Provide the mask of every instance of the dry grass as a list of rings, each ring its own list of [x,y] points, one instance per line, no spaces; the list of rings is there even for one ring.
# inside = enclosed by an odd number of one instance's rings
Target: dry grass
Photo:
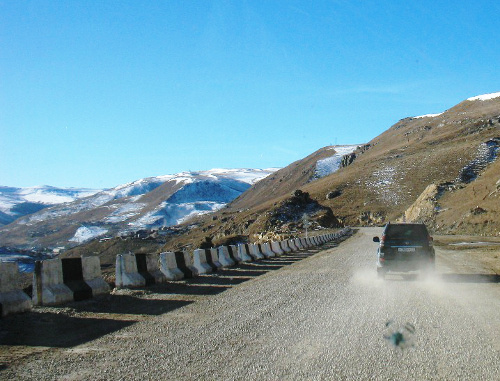
[[[248,235],[251,239],[263,231],[266,225],[265,220],[294,189],[302,189],[323,205],[331,208],[335,216],[346,225],[378,225],[400,218],[415,201],[428,185],[456,181],[461,169],[476,157],[479,146],[490,139],[500,136],[500,98],[485,102],[463,102],[439,116],[434,118],[403,119],[369,143],[370,147],[366,152],[360,153],[354,163],[327,177],[314,181],[308,181],[316,162],[332,153],[325,149],[320,150],[300,161],[294,163],[259,183],[241,196],[227,208],[216,214],[216,220],[206,217],[197,220],[198,228],[192,229],[187,235],[171,241],[167,246],[195,244],[207,236],[218,238],[231,234]],[[433,217],[432,229],[445,233],[498,234],[500,226],[498,197],[496,193],[483,200],[484,196],[493,189],[495,183],[500,177],[500,161],[488,167],[480,177],[462,189],[446,193],[439,201],[439,205],[444,211]],[[480,216],[470,215],[470,209],[482,204],[488,213]],[[327,193],[341,189],[342,195],[332,199],[327,199]]]

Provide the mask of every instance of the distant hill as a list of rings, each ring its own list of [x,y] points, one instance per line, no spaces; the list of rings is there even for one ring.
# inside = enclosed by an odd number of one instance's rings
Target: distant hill
[[[44,247],[75,246],[95,238],[112,237],[118,234],[125,234],[143,229],[161,228],[176,225],[194,216],[214,211],[223,207],[250,187],[254,182],[273,173],[276,169],[216,169],[208,171],[190,172],[142,179],[110,189],[101,191],[88,191],[88,196],[75,199],[77,195],[84,196],[84,191],[71,193],[46,187],[35,192],[20,189],[9,191],[5,190],[3,194],[18,195],[26,195],[24,204],[19,202],[7,210],[10,198],[3,196],[3,207],[14,217],[13,211],[23,206],[28,213],[18,215],[22,217],[0,229],[0,246],[46,248]],[[36,204],[27,204],[29,200],[38,200]],[[47,206],[41,202],[52,202]]]
[[[83,188],[60,188],[48,186],[24,187],[26,188],[0,186],[0,225],[6,225],[23,216],[37,212],[48,207],[64,203],[72,202],[80,198],[87,197],[99,192],[100,190],[87,189]]]

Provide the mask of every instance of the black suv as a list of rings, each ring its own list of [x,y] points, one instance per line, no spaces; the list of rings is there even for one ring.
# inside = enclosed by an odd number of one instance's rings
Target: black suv
[[[389,223],[384,228],[382,238],[374,237],[372,241],[380,243],[377,253],[377,272],[380,277],[384,277],[388,271],[405,272],[420,270],[428,270],[433,271],[435,266],[435,252],[432,244],[433,240],[424,224],[416,223]]]

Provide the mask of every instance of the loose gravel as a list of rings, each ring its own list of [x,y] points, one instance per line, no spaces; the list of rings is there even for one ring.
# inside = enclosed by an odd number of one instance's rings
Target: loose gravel
[[[98,319],[86,327],[97,332],[91,340],[74,340],[54,348],[41,348],[11,362],[0,373],[0,379],[75,380],[182,380],[390,380],[394,379],[423,380],[500,380],[500,314],[500,285],[473,274],[457,274],[450,264],[439,259],[443,254],[438,251],[437,277],[421,278],[389,275],[386,280],[377,279],[374,262],[376,246],[370,239],[381,230],[367,227],[339,245],[324,246],[322,250],[269,260],[194,280],[145,291],[123,291],[79,308],[75,302],[62,313],[81,320]],[[143,304],[143,310],[124,307],[120,310],[115,297],[134,298]],[[403,333],[405,341],[396,346],[387,339],[394,331]],[[110,326],[99,334],[99,319]],[[403,329],[408,322],[414,329],[413,333]],[[56,309],[31,313],[53,314]],[[101,311],[107,302],[111,311]]]

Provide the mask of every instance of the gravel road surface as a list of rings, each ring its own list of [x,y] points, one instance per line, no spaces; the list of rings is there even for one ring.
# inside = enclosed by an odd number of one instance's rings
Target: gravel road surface
[[[143,296],[140,303],[154,305],[156,309],[144,309],[150,313],[115,311],[73,316],[78,321],[91,320],[97,324],[79,325],[97,333],[92,339],[71,342],[48,349],[40,341],[37,350],[8,364],[0,372],[0,379],[75,380],[140,380],[384,380],[402,379],[421,380],[500,380],[500,284],[497,277],[482,273],[476,269],[451,262],[438,250],[437,275],[433,277],[405,277],[390,275],[384,280],[377,279],[375,268],[375,245],[371,238],[382,233],[380,228],[362,228],[351,238],[337,245],[324,246],[322,250],[265,261],[225,272],[221,275],[202,277],[171,292],[157,290]],[[100,326],[110,328],[99,333]]]

